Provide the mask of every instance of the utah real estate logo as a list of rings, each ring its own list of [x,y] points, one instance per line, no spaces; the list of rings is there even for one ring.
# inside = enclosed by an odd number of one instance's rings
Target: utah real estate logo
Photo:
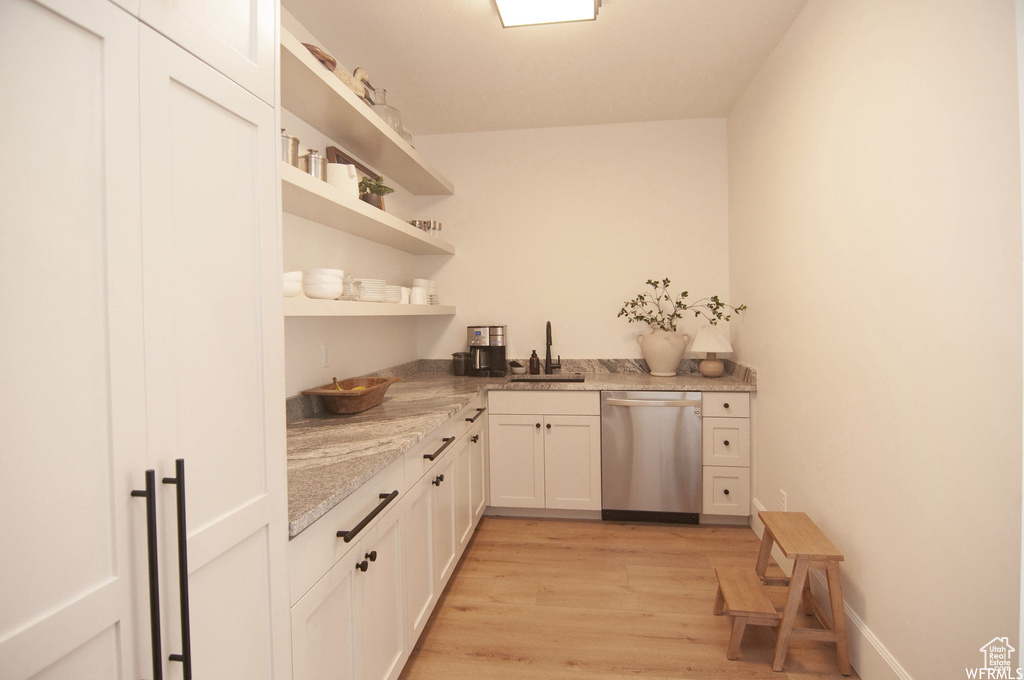
[[[1007,637],[996,637],[984,645],[980,649],[983,655],[983,665],[978,668],[965,668],[968,680],[1024,680],[1024,671],[1019,668],[1014,669],[1012,663],[1012,655],[1016,650],[1010,645]]]

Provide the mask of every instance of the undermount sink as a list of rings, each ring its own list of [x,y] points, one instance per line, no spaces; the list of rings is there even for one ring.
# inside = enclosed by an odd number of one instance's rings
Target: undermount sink
[[[513,375],[508,382],[548,382],[571,383],[578,383],[586,381],[583,373],[570,373],[568,374],[552,374],[530,375]]]

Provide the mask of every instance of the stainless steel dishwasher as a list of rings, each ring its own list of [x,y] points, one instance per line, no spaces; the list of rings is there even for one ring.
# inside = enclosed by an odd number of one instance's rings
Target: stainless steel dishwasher
[[[602,450],[602,518],[606,520],[698,523],[702,505],[701,392],[603,391],[601,406]]]

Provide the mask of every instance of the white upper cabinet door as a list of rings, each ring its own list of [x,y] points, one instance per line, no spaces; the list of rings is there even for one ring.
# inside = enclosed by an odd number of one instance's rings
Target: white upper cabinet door
[[[197,677],[287,678],[288,674],[286,479],[283,410],[283,353],[275,171],[277,140],[274,109],[145,26],[141,36],[142,235],[149,456],[160,477],[174,477],[174,460],[185,459],[193,667]],[[169,653],[180,652],[173,487],[162,495],[161,547]]]
[[[275,103],[275,93],[277,41],[277,3],[273,0],[135,0],[139,5],[139,16],[144,22],[271,105]]]
[[[146,445],[139,242],[137,21],[106,0],[0,1],[0,121],[6,134],[0,180],[0,330],[2,404],[0,419],[0,551],[0,674],[7,680],[31,678],[128,678],[151,673],[148,643],[138,648],[134,638],[136,624],[130,604],[132,552],[146,553],[145,501],[131,498],[132,489],[143,489]]]

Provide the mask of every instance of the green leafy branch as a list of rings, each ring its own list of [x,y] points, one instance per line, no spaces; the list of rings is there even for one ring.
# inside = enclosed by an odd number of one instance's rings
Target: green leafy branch
[[[638,322],[647,324],[654,328],[672,332],[677,330],[676,321],[684,316],[684,312],[693,312],[696,318],[704,317],[711,325],[717,325],[720,320],[729,321],[733,314],[738,314],[746,309],[746,305],[733,306],[721,301],[717,295],[703,298],[687,305],[685,301],[689,296],[688,290],[673,296],[669,293],[670,280],[664,277],[661,281],[650,279],[645,282],[652,288],[651,292],[645,291],[632,299],[625,301],[617,316],[626,318],[629,323]]]
[[[388,194],[393,193],[394,189],[383,184],[383,179],[378,180],[368,177],[364,177],[359,182],[358,187],[360,194],[371,194],[383,196]]]

